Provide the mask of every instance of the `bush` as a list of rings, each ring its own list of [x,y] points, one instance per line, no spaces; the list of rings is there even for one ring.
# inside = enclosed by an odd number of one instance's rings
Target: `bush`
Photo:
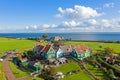
[[[105,68],[103,68],[103,70],[106,74],[107,73],[107,69]]]
[[[101,64],[103,66],[107,68],[108,69],[112,69],[115,75],[116,74],[118,76],[120,76],[119,73],[120,73],[120,69],[115,66],[109,64],[104,61],[99,57],[97,59]]]
[[[115,78],[115,77],[114,73],[112,69],[111,68],[108,72],[109,77],[111,78]]]

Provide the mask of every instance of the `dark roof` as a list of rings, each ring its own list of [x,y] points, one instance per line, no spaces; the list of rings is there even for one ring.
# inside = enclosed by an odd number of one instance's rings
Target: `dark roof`
[[[37,45],[39,53],[41,50],[43,50],[44,46],[42,45]]]
[[[29,61],[29,63],[27,64],[35,66],[41,63],[34,61]]]
[[[53,44],[52,48],[53,48],[56,53],[59,49],[59,46],[61,46],[57,44]]]

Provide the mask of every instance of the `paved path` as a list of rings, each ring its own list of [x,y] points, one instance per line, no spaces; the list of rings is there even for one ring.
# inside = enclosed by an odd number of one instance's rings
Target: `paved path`
[[[3,62],[4,67],[4,71],[8,80],[16,80],[16,79],[11,70],[9,66],[9,60],[10,56],[9,56],[5,58]],[[12,56],[12,55],[11,54],[11,56]]]
[[[4,59],[3,63],[4,67],[4,71],[8,80],[27,80],[27,76],[25,77],[20,78],[16,78],[12,72],[9,65],[9,60],[12,55],[10,55]]]

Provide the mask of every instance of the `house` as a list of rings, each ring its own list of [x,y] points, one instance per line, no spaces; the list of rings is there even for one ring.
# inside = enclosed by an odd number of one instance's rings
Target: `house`
[[[85,45],[83,44],[76,46],[73,47],[73,52],[72,50],[71,56],[75,57],[76,58],[85,58],[91,56],[91,52],[92,50]]]
[[[36,45],[33,50],[35,52],[33,53],[40,54],[44,48],[44,46],[40,44],[38,45]]]
[[[28,60],[26,56],[25,58],[22,58],[21,61],[22,65],[26,65]]]
[[[107,56],[106,61],[107,63],[114,64],[115,63],[115,59],[108,57]]]
[[[63,40],[63,37],[59,36],[54,36],[56,37],[52,37],[51,36],[50,41],[59,41]]]
[[[60,47],[60,45],[55,44],[52,46],[54,50],[56,53],[56,58],[60,58],[63,57],[63,53]]]
[[[64,45],[60,46],[60,49],[63,56],[69,56],[72,51],[72,49],[71,45]]]
[[[56,57],[56,53],[52,46],[53,45],[46,45],[42,51],[41,54],[42,57],[43,55],[43,58],[47,60],[52,59]]]
[[[36,71],[40,70],[40,62],[33,61],[29,61],[28,65],[28,69],[29,68],[34,71]]]

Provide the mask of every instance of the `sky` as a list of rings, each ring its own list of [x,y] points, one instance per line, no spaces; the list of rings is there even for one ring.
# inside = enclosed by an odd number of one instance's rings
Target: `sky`
[[[120,32],[120,0],[0,0],[0,33],[27,33],[31,32],[36,33],[47,32],[54,33],[59,32],[63,33],[70,32]]]

